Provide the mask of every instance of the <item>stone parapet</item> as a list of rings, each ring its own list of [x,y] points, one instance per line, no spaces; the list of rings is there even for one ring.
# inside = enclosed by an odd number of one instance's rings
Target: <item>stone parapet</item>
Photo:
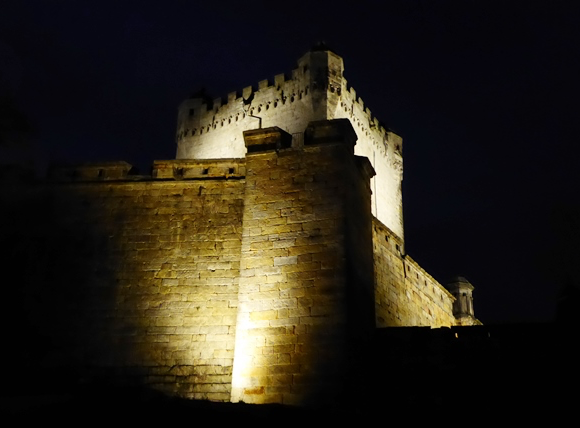
[[[171,160],[155,161],[153,165],[152,174],[152,178],[157,179],[166,179],[185,180],[192,179],[243,178],[246,173],[244,159],[223,159],[201,160],[186,160],[181,159],[177,160]]]
[[[113,161],[109,162],[97,162],[61,165],[54,165],[49,168],[48,177],[49,181],[62,182],[97,181],[111,181],[124,180],[128,179],[130,171],[133,169],[132,165],[123,161]]]

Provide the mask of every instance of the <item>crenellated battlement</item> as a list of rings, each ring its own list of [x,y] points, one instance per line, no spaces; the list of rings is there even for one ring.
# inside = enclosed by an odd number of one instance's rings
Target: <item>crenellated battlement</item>
[[[269,79],[261,80],[254,86],[247,86],[240,91],[230,92],[226,98],[216,98],[211,100],[196,96],[183,101],[179,108],[177,136],[177,143],[183,153],[188,151],[188,145],[194,144],[200,140],[212,138],[219,138],[223,132],[232,129],[243,128],[242,130],[256,128],[258,116],[264,120],[269,120],[269,116],[276,115],[276,111],[282,110],[282,115],[297,101],[303,100],[309,94],[308,72],[303,69],[294,69],[290,78],[287,74],[277,74],[273,80]],[[181,153],[178,148],[178,158]]]
[[[281,108],[286,109],[297,101],[307,101],[310,89],[309,81],[310,73],[309,67],[305,67],[293,69],[290,76],[284,73],[275,75],[273,79],[266,79],[259,81],[254,85],[245,87],[241,90],[228,93],[227,97],[220,97],[210,100],[194,95],[182,103],[179,109],[178,128],[176,138],[178,145],[185,144],[193,138],[211,134],[224,128],[235,127],[248,118],[268,120],[268,116],[274,114],[273,109]],[[331,84],[327,89],[331,93],[336,93],[341,99],[340,106],[344,111],[361,130],[364,135],[372,141],[373,145],[386,156],[389,142],[393,142],[395,151],[402,155],[402,140],[387,127],[386,128],[357,95],[356,90],[348,84],[347,79],[342,78],[342,83],[338,88]]]
[[[372,144],[386,157],[389,151],[389,143],[392,147],[393,154],[402,155],[402,139],[387,127],[381,124],[378,118],[373,115],[370,109],[366,107],[362,98],[358,97],[355,89],[347,84],[348,82],[344,80],[345,89],[340,106],[349,117],[354,126],[356,125],[364,136],[371,140]]]

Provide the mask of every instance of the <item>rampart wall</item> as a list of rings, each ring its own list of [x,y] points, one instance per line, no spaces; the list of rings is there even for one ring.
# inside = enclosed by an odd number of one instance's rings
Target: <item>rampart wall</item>
[[[247,158],[241,159],[155,161],[151,177],[130,175],[131,166],[124,161],[53,168],[47,183],[0,183],[3,207],[0,237],[12,251],[5,257],[7,283],[20,285],[9,290],[14,316],[26,321],[32,364],[72,366],[112,375],[184,397],[222,401],[305,403],[313,396],[330,398],[340,393],[345,361],[365,360],[357,343],[375,327],[407,325],[453,326],[452,296],[403,252],[402,240],[370,214],[370,178],[374,173],[368,159],[353,155],[356,134],[347,120],[313,123],[304,132],[303,147],[290,147],[292,138],[277,127],[246,132]]]
[[[377,219],[373,217],[373,235],[375,278],[375,306],[377,327],[408,326],[424,326],[439,327],[456,325],[456,321],[453,315],[453,303],[455,299],[450,292],[423,269],[409,256],[404,253],[402,241]]]
[[[40,217],[18,227],[19,217],[3,224],[4,242],[25,241],[38,250],[23,256],[14,254],[17,267],[21,262],[27,268],[19,270],[19,285],[33,289],[37,305],[28,300],[23,310],[33,325],[27,330],[32,337],[50,337],[49,354],[43,358],[68,367],[92,367],[91,372],[82,374],[89,378],[95,373],[117,374],[128,382],[139,382],[160,390],[195,399],[229,400],[230,394],[238,297],[244,180],[237,172],[245,167],[242,159],[237,161],[157,162],[153,173],[162,179],[127,176],[127,163],[86,165],[55,170],[51,176],[52,183],[37,189],[35,195],[28,195],[29,209]],[[188,179],[174,179],[176,171]],[[46,351],[39,349],[36,355],[41,355]]]

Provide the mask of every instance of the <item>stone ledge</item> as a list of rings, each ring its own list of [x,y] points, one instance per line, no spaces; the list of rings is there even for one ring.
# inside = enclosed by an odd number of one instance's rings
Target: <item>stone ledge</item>
[[[106,181],[125,180],[133,168],[131,164],[123,161],[113,161],[109,162],[97,162],[73,164],[52,165],[48,170],[48,181],[66,182],[89,181]]]
[[[264,128],[248,130],[243,132],[244,140],[248,153],[252,153],[275,150],[286,149],[290,148],[292,143],[292,136],[280,128],[278,127],[271,127],[267,128]]]
[[[230,159],[190,160],[168,160],[154,161],[152,176],[153,179],[173,179],[177,180],[192,179],[225,178],[243,178],[246,174],[245,159]]]

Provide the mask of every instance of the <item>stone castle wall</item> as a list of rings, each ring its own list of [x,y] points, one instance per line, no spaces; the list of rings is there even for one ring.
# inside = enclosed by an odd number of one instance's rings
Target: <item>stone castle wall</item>
[[[4,262],[10,267],[6,281],[20,284],[15,309],[37,335],[51,337],[50,351],[37,350],[46,362],[101,368],[167,392],[189,398],[229,401],[307,403],[311,396],[331,398],[342,390],[340,369],[361,349],[356,343],[375,327],[406,325],[453,326],[452,296],[403,252],[401,239],[370,214],[371,178],[374,172],[367,159],[353,155],[356,134],[347,120],[312,123],[304,133],[303,147],[290,149],[292,137],[278,128],[256,130],[245,134],[248,153],[245,159],[155,161],[152,177],[129,175],[130,165],[123,162],[54,168],[50,183],[18,186],[6,182],[0,193],[5,202],[0,237],[13,251]]]
[[[245,167],[242,159],[237,161],[160,162],[155,165],[155,176],[172,176],[169,180],[126,176],[126,164],[104,164],[60,169],[52,174],[53,183],[36,189],[35,195],[28,195],[26,199],[35,201],[29,209],[42,217],[16,228],[17,217],[3,224],[2,236],[9,241],[27,241],[40,250],[25,256],[27,268],[19,271],[18,283],[33,290],[39,300],[37,305],[30,305],[30,298],[22,310],[31,320],[30,335],[51,337],[50,352],[45,358],[67,367],[91,367],[109,374],[113,371],[131,382],[141,382],[157,389],[195,399],[229,400],[233,362],[240,268],[240,255],[244,182],[239,172]],[[9,237],[12,229],[20,230],[20,236]],[[176,171],[189,178],[174,180]],[[15,259],[22,262],[22,255],[15,255]],[[33,231],[30,224],[39,225]],[[33,236],[25,236],[23,229]]]
[[[453,314],[453,303],[455,299],[449,291],[424,270],[409,256],[404,253],[402,241],[378,220],[373,218],[373,235],[375,278],[375,306],[377,327],[408,326],[424,326],[439,327],[456,325],[457,322]]]

